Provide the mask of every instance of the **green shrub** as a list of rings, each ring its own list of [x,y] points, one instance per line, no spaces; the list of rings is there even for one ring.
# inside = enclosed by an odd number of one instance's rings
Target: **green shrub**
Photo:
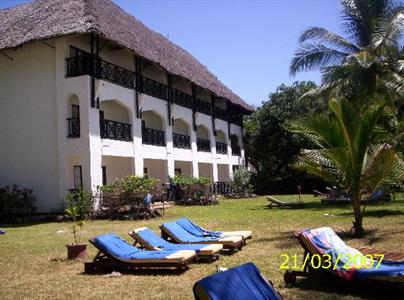
[[[25,222],[29,220],[36,211],[35,203],[36,199],[31,189],[19,189],[17,185],[13,185],[12,189],[11,187],[0,188],[0,218],[2,221],[15,223],[13,222],[21,221]]]
[[[252,194],[253,190],[253,187],[251,183],[251,172],[249,171],[244,167],[240,167],[234,171],[233,174],[233,180],[231,184],[232,193],[236,195],[237,196],[242,196],[246,197]]]
[[[141,177],[133,175],[129,175],[124,178],[116,180],[110,184],[100,187],[101,209],[105,216],[111,219],[118,219],[127,218],[134,219],[148,214],[148,210],[144,203],[144,197],[149,193],[156,197],[160,197],[162,193],[161,185],[158,179],[151,177]]]
[[[93,211],[93,202],[94,198],[92,193],[81,189],[79,190],[75,190],[67,194],[65,198],[66,204],[66,208],[68,209],[76,206],[77,218],[82,219],[84,218]]]
[[[213,182],[210,178],[200,177],[197,178],[193,177],[189,177],[181,175],[177,175],[171,178],[171,182],[175,184],[177,188],[177,194],[181,203],[188,204],[209,204],[216,203],[216,201],[213,197],[210,192],[210,187]]]

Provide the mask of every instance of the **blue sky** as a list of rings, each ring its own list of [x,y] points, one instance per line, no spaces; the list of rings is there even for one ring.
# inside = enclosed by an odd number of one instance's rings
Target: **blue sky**
[[[319,72],[311,72],[301,73],[294,77],[290,76],[288,70],[290,61],[297,44],[297,40],[301,32],[309,26],[321,26],[341,34],[338,0],[170,0],[114,0],[114,2],[143,22],[148,26],[164,35],[187,50],[203,63],[225,84],[249,103],[258,106],[281,83],[291,83],[297,80],[313,80],[319,83],[320,77]],[[0,8],[8,7],[30,1],[24,0],[0,0]]]

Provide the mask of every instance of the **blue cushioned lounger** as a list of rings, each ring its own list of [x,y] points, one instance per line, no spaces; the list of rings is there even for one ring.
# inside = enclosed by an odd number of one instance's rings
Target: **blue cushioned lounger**
[[[166,239],[171,238],[174,242],[182,244],[222,244],[224,249],[228,249],[232,250],[239,249],[243,247],[244,243],[242,236],[213,237],[212,236],[198,237],[193,235],[180,226],[177,222],[166,222],[160,226],[161,230],[161,236]]]
[[[244,239],[248,239],[252,237],[252,232],[250,231],[233,231],[229,232],[219,231],[214,231],[206,229],[196,224],[189,219],[187,218],[181,218],[176,221],[177,224],[193,235],[199,237],[214,237],[218,238],[228,236],[240,236]]]
[[[207,277],[195,283],[193,290],[195,299],[200,300],[204,299],[215,300],[279,300],[283,298],[276,292],[271,283],[268,282],[261,274],[258,268],[252,263],[247,263]]]
[[[143,228],[136,229],[128,234],[133,238],[142,246],[147,249],[152,250],[160,249],[165,250],[172,250],[176,251],[183,250],[194,250],[199,257],[202,256],[216,257],[219,252],[223,249],[223,246],[218,244],[176,244],[169,242],[165,240],[159,236],[153,231],[145,227]]]
[[[90,243],[94,245],[99,251],[93,262],[87,263],[85,265],[85,271],[89,272],[109,270],[124,269],[155,268],[161,269],[164,268],[187,269],[190,262],[195,259],[196,255],[195,251],[189,250],[179,250],[181,251],[171,250],[147,251],[133,246],[113,233],[109,233],[100,235],[90,240]]]

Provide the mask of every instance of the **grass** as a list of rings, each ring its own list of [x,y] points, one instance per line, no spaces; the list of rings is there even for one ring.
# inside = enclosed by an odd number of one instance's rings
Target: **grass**
[[[150,220],[132,221],[91,221],[86,224],[83,234],[83,241],[97,234],[113,231],[130,241],[127,233],[130,229],[147,226],[157,231],[160,223],[180,217],[187,216],[206,228],[231,230],[246,229],[253,231],[254,237],[243,250],[230,256],[223,256],[215,263],[193,264],[191,269],[180,275],[150,275],[126,274],[120,277],[108,278],[98,275],[83,275],[83,263],[76,261],[65,261],[66,253],[65,244],[72,241],[69,223],[48,223],[18,226],[1,225],[0,228],[8,232],[0,237],[0,299],[47,298],[57,299],[74,298],[90,299],[101,298],[121,299],[126,298],[141,299],[192,299],[192,285],[198,280],[215,272],[216,266],[231,267],[252,260],[272,282],[285,299],[341,299],[378,298],[372,290],[342,285],[337,286],[324,280],[302,279],[293,287],[285,287],[283,280],[283,272],[279,268],[282,261],[280,255],[285,253],[291,255],[298,254],[300,263],[302,249],[291,236],[292,231],[305,227],[330,226],[338,232],[349,232],[353,219],[350,206],[324,206],[319,204],[319,198],[303,195],[303,200],[308,203],[307,208],[296,210],[266,209],[266,198],[231,200],[221,200],[218,206],[192,207],[174,207],[167,210],[164,217]],[[394,251],[404,250],[404,200],[402,196],[389,204],[368,206],[363,226],[370,232],[365,238],[352,240],[344,235],[347,242],[352,246],[370,245],[375,248]],[[95,249],[89,244],[89,259],[93,258],[96,253]],[[278,196],[283,200],[292,200],[297,196]],[[331,218],[323,215],[332,213]]]

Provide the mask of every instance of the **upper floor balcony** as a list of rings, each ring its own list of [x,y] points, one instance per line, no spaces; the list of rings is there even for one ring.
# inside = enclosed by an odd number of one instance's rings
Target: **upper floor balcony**
[[[132,89],[136,89],[139,93],[143,93],[162,100],[169,101],[173,103],[190,109],[194,108],[198,112],[209,115],[213,113],[218,118],[226,121],[228,120],[235,124],[240,125],[240,116],[232,114],[230,114],[228,110],[214,106],[208,101],[202,100],[177,89],[169,87],[166,85],[150,78],[106,61],[100,58],[96,58],[89,53],[71,46],[71,57],[66,58],[66,77],[71,77],[94,74],[95,78],[106,80]]]

